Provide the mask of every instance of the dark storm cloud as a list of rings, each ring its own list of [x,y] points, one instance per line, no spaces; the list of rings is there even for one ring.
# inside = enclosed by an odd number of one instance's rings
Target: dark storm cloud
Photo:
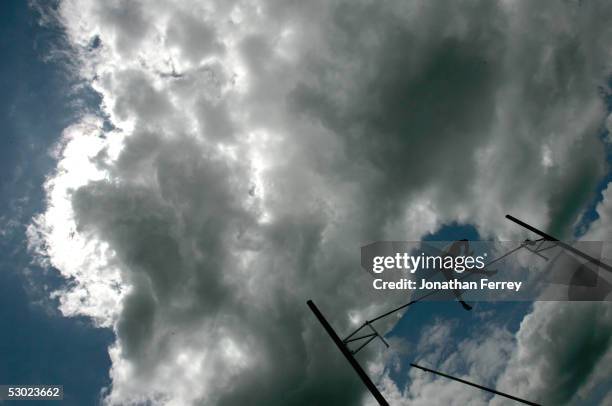
[[[605,381],[609,375],[609,362],[612,337],[612,315],[610,307],[607,303],[569,303],[541,302],[536,304],[533,312],[524,319],[517,335],[518,347],[498,383],[501,390],[513,390],[520,396],[530,396],[531,400],[545,404],[581,404],[590,393],[581,393],[580,389],[588,385],[591,379],[593,385]],[[496,405],[509,403],[505,399],[497,398],[491,403]]]
[[[497,2],[453,3],[431,2],[418,8],[419,18],[407,19],[392,8],[388,9],[371,4],[338,6],[333,13],[333,22],[327,35],[329,52],[340,56],[330,60],[317,54],[307,59],[309,81],[302,81],[291,94],[295,109],[314,118],[343,138],[349,154],[357,165],[368,163],[382,175],[370,186],[377,199],[372,202],[372,218],[376,223],[399,216],[411,194],[432,186],[438,190],[442,213],[458,211],[464,201],[471,204],[465,211],[475,210],[475,197],[496,201],[501,198],[505,209],[515,206],[510,200],[528,200],[519,189],[534,180],[547,190],[549,211],[545,217],[554,218],[553,231],[564,232],[590,195],[603,169],[602,144],[594,137],[604,116],[602,106],[597,107],[599,119],[569,135],[563,128],[567,119],[583,120],[579,114],[592,115],[590,110],[577,111],[579,103],[594,99],[593,79],[604,64],[606,48],[587,48],[594,34],[581,35],[587,21],[580,21],[566,32],[552,33],[550,26],[540,26],[536,20],[550,11],[517,3],[513,5],[522,20],[515,22]],[[490,147],[496,159],[488,166],[506,185],[477,185],[476,180],[483,177],[477,154]],[[551,170],[542,165],[542,148],[547,142],[560,153],[560,161]],[[566,142],[573,144],[572,170],[565,168]],[[609,30],[602,24],[593,24],[589,29],[609,38]],[[487,218],[488,227],[499,225],[499,221]],[[350,162],[344,170],[354,173]],[[518,33],[515,24],[526,30]],[[607,16],[611,10],[599,10]]]
[[[383,10],[371,4],[362,6],[341,5],[334,12],[329,37],[331,51],[362,66],[346,79],[353,81],[341,101],[334,100],[339,90],[335,79],[344,73],[345,65],[340,67],[317,60],[312,62],[313,85],[299,84],[292,94],[295,108],[316,118],[344,139],[349,155],[355,163],[367,162],[380,174],[368,192],[379,198],[371,200],[371,221],[382,225],[388,219],[400,217],[402,208],[411,194],[423,188],[433,179],[444,179],[452,189],[446,191],[461,200],[469,199],[469,184],[477,171],[472,158],[475,147],[486,139],[493,120],[495,90],[501,79],[495,47],[500,47],[500,27],[495,26],[497,10],[489,1],[482,4],[482,26],[474,24],[464,38],[442,38],[436,33],[451,15],[438,3],[441,15],[433,17],[425,47],[421,42],[417,30],[390,10]],[[345,171],[353,171],[350,162]]]

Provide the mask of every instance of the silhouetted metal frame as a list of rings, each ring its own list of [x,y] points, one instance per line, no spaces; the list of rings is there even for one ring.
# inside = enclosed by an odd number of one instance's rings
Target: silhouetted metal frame
[[[612,273],[612,267],[609,265],[600,261],[600,260],[593,257],[554,237],[524,222],[508,214],[507,213],[506,218],[544,238],[545,240],[555,242],[555,244],[590,262],[594,263],[606,270]]]
[[[363,369],[353,355],[363,348],[378,336],[388,348],[389,346],[384,337],[375,330],[372,323],[410,306],[436,293],[438,290],[432,290],[425,295],[384,313],[370,320],[367,320],[342,341],[312,300],[308,300],[307,304],[334,342],[380,405],[388,405],[388,403]],[[538,242],[543,240],[551,242],[603,268],[612,273],[612,267],[589,255],[530,225],[508,214],[506,218],[542,237]],[[428,372],[501,396],[529,405],[540,406],[539,404],[456,377],[412,363],[409,366]],[[485,268],[523,248],[546,259],[540,252],[550,248],[540,249],[540,245],[534,250],[529,248],[527,241],[516,248],[489,262]],[[351,351],[348,347],[348,343],[368,338],[356,351]],[[352,337],[368,325],[373,333],[358,337]],[[463,276],[457,280],[465,279],[469,274]]]
[[[335,331],[312,300],[308,300],[307,304],[313,313],[341,352],[358,375],[370,392],[381,406],[389,406],[389,404],[363,369],[345,344],[336,333]]]

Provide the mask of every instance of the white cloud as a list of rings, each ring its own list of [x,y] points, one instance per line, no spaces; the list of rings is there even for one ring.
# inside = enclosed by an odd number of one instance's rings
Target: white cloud
[[[492,324],[482,324],[459,340],[461,327],[455,322],[447,320],[436,320],[423,330],[418,344],[414,351],[417,355],[414,363],[473,382],[491,387],[506,365],[515,346],[511,332]],[[388,370],[381,370],[383,393],[391,405],[487,405],[491,395],[483,391],[412,367],[408,372],[409,380],[404,388],[400,388],[390,377]]]
[[[404,298],[374,297],[365,287],[369,276],[359,269],[358,246],[376,239],[417,239],[449,220],[474,223],[483,234],[509,238],[522,232],[503,222],[506,211],[561,231],[571,225],[591,190],[581,186],[595,183],[603,171],[604,153],[596,133],[606,115],[596,90],[609,71],[610,7],[605,1],[578,9],[574,3],[415,2],[403,3],[255,2],[98,2],[67,0],[60,4],[60,16],[79,61],[80,73],[102,95],[102,109],[116,129],[107,132],[100,121],[87,118],[66,130],[59,151],[58,169],[47,181],[48,208],[30,227],[30,244],[73,284],[59,295],[65,315],[86,314],[118,333],[111,351],[113,385],[106,400],[120,405],[150,398],[159,404],[351,404],[361,402],[361,388],[306,309],[305,300],[313,296],[342,332],[354,318],[365,317]],[[449,396],[458,389],[415,378],[416,397]],[[471,372],[483,375],[499,367],[494,357],[475,364]],[[544,148],[554,159],[542,167]],[[491,348],[483,337],[477,348]]]

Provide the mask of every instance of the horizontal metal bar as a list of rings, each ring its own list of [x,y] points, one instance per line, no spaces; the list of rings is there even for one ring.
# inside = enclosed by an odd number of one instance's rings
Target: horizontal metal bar
[[[370,322],[366,322],[368,325],[372,330],[381,340],[385,345],[388,349],[389,347],[389,345],[382,335],[378,333],[378,332]]]
[[[366,335],[354,338],[349,339],[345,339],[344,342],[344,343],[348,343],[360,340],[366,338],[373,337],[371,336],[376,336],[376,333],[372,333]]]
[[[346,337],[343,341],[345,342],[361,330],[366,326],[366,325],[365,321],[363,324]]]
[[[376,334],[371,337],[359,347],[355,350],[353,350],[350,352],[354,355],[356,354],[363,348],[373,340],[376,338]]]

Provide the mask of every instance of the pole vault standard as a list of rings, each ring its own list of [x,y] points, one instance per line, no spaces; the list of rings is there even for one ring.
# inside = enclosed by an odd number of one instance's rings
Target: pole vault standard
[[[384,340],[373,327],[370,322],[366,322],[372,329],[374,333],[355,338],[351,338],[359,329],[344,340],[340,338],[312,300],[308,300],[307,304],[331,338],[373,396],[381,406],[389,406],[389,404],[369,377],[355,358],[354,355],[377,336],[388,346]],[[499,391],[434,370],[410,363],[410,366],[428,372],[492,393],[525,404],[533,406],[541,406],[539,404]],[[351,351],[347,345],[350,342],[367,338],[369,339],[355,351]],[[412,301],[397,310],[399,310],[412,304],[417,303],[417,301]],[[393,313],[394,312],[390,312],[386,315]],[[377,319],[381,318],[380,315]]]
[[[353,368],[370,392],[381,406],[389,406],[389,404],[354,357],[353,354],[339,337],[312,300],[308,300],[307,304],[334,342]]]
[[[581,257],[589,262],[596,264],[606,270],[612,273],[612,267],[589,255],[554,237],[512,216],[508,214],[505,217],[510,220],[532,232],[541,236],[544,240],[553,242],[557,245]]]
[[[355,358],[354,355],[377,337],[389,348],[389,345],[373,326],[373,322],[379,320],[418,302],[436,293],[438,290],[433,290],[418,298],[365,322],[342,341],[312,300],[308,300],[307,304],[329,335],[371,393],[381,406],[388,406],[388,403]],[[607,270],[612,272],[612,267],[604,263],[542,231],[510,215],[505,215],[506,218],[542,237],[539,241],[549,241]],[[412,363],[409,366],[428,372],[513,400],[528,405],[539,406],[539,404],[456,377]],[[529,247],[531,241],[527,240],[524,243],[488,263],[485,268],[523,248],[537,255],[543,256],[539,253],[549,248],[533,249]],[[350,350],[347,344],[364,339],[368,339],[355,350]],[[355,337],[356,334],[367,326],[371,329],[371,333]],[[465,279],[470,274],[466,274],[457,280]]]

